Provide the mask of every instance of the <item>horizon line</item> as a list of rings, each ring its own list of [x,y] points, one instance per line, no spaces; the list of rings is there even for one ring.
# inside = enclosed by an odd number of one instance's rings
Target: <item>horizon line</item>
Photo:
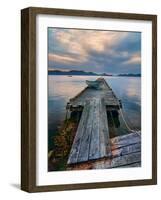
[[[54,69],[48,68],[48,72],[53,72],[51,71],[55,72],[53,71],[67,72],[76,71],[80,71],[88,73],[102,74],[105,73],[103,74],[108,74],[112,75],[113,73],[113,75],[118,74],[116,75],[121,74],[140,74],[141,76],[141,73],[137,72],[135,73],[131,72],[121,73],[117,73],[103,72],[95,72],[82,70],[68,69],[69,70],[65,69],[64,70],[60,69]]]

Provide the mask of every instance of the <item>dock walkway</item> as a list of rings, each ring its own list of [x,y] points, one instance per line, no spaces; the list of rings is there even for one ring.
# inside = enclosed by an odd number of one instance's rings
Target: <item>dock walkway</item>
[[[111,153],[111,157],[107,157],[102,159],[95,160],[90,162],[78,163],[74,165],[68,167],[68,170],[95,169],[101,169],[120,168],[141,167],[141,135],[138,133],[134,133],[136,132],[121,136],[118,136],[110,139]]]
[[[71,98],[69,104],[71,109],[72,108],[76,108],[82,106],[84,106],[87,100],[91,100],[93,98],[104,99],[104,103],[108,108],[119,109],[121,107],[121,103],[116,96],[110,87],[105,80],[106,79],[100,78],[98,78],[97,81],[101,81],[100,82],[102,85],[102,89],[98,90],[88,87],[87,87],[78,94],[73,98]]]
[[[81,118],[79,124],[74,141],[72,147],[68,161],[68,164],[71,164],[83,162],[90,160],[93,160],[109,156],[111,155],[110,144],[108,144],[109,140],[109,133],[107,121],[107,117],[105,105],[102,99],[96,98],[92,98],[89,102],[89,99],[85,104]]]
[[[89,87],[87,87],[77,95],[68,102],[67,107],[71,111],[82,112],[74,140],[72,145],[67,164],[72,169],[80,169],[83,165],[83,170],[89,165],[91,169],[102,168],[110,168],[122,166],[126,165],[140,165],[141,159],[141,136],[137,133],[132,133],[128,135],[116,137],[110,139],[110,135],[109,131],[108,122],[107,111],[116,112],[122,107],[121,102],[116,96],[110,87],[107,83],[102,77],[96,80],[101,82],[101,89],[96,89]]]

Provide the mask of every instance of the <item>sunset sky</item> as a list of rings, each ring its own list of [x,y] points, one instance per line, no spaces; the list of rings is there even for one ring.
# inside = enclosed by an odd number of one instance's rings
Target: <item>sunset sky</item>
[[[81,70],[94,72],[101,73],[110,73],[114,74],[121,73],[141,73],[141,33],[135,32],[104,31],[74,29],[52,28],[48,28],[48,69],[71,70]]]

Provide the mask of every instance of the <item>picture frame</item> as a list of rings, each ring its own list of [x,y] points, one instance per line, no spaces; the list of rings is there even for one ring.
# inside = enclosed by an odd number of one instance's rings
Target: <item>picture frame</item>
[[[57,191],[68,190],[89,189],[132,186],[147,185],[153,185],[157,184],[157,15],[142,14],[105,12],[94,11],[74,10],[47,8],[29,7],[21,10],[21,189],[28,192],[36,192]],[[134,21],[144,23],[144,21],[151,24],[152,37],[151,40],[151,61],[152,59],[151,68],[152,74],[150,75],[152,78],[152,85],[150,86],[152,91],[152,112],[151,117],[152,129],[150,130],[152,137],[150,142],[151,146],[151,178],[130,179],[110,181],[100,181],[73,183],[63,183],[63,179],[61,184],[44,184],[38,185],[37,182],[38,175],[37,162],[38,157],[36,152],[38,151],[37,142],[38,138],[37,113],[37,80],[39,79],[37,59],[38,54],[37,49],[39,46],[37,40],[38,36],[37,32],[37,28],[41,21],[37,21],[37,16],[44,16],[47,18],[54,16],[63,18],[68,17],[71,19],[79,18],[85,20],[89,19],[90,20],[95,20],[105,21],[109,19],[116,20]],[[145,117],[142,122],[147,123]],[[55,172],[59,178],[59,172]]]

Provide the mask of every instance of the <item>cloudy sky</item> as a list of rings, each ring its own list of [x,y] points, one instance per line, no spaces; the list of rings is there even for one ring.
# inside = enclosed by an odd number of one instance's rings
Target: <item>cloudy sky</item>
[[[115,74],[120,73],[140,73],[141,69],[141,33],[135,32],[104,31],[74,29],[48,28],[48,69],[71,70],[80,70],[96,72],[101,73],[111,73]]]

